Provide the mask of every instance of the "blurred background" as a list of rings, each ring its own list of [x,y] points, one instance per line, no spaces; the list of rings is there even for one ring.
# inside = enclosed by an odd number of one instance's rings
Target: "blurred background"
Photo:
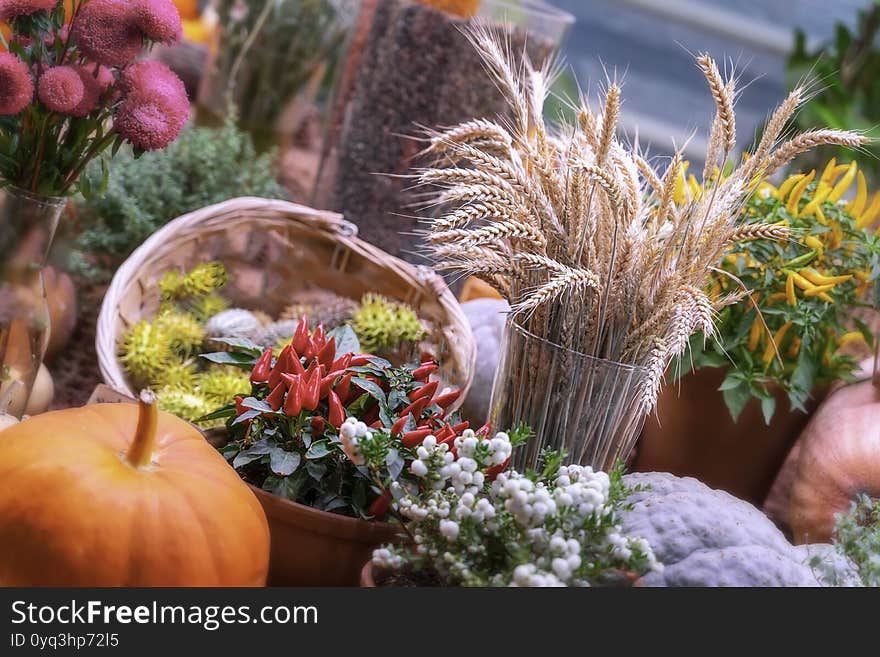
[[[815,127],[826,122],[834,127],[867,129],[876,125],[879,106],[862,101],[861,94],[875,95],[880,84],[875,65],[876,51],[869,57],[865,56],[876,36],[878,3],[864,0],[583,0],[549,0],[551,4],[576,16],[563,49],[564,56],[583,87],[605,81],[606,72],[624,79],[622,126],[632,137],[638,124],[641,144],[651,145],[651,153],[669,153],[670,138],[681,144],[697,129],[686,154],[697,163],[705,151],[705,140],[713,108],[702,77],[695,67],[691,53],[707,51],[720,60],[724,57],[733,62],[743,81],[737,111],[740,148],[747,148],[765,119],[765,113],[785,95],[789,86],[812,68],[825,80],[834,96],[822,117],[812,107],[802,119]],[[839,69],[854,61],[859,65],[869,64],[862,81],[840,84]],[[797,30],[802,31],[804,51],[794,58]],[[860,25],[859,12],[870,12],[869,25]],[[860,26],[865,28],[866,44],[859,44]]]

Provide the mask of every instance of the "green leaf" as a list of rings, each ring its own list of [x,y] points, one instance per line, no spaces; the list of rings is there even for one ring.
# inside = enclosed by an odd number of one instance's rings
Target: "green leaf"
[[[311,460],[323,458],[329,454],[331,450],[327,440],[320,440],[312,443],[305,455],[306,459]]]
[[[372,397],[377,400],[383,405],[387,405],[386,396],[384,392],[379,385],[372,381],[364,378],[357,377],[352,379],[351,383],[355,385],[363,390]]]
[[[747,384],[741,381],[741,384],[735,387],[726,389],[722,393],[725,402],[731,415],[732,419],[736,422],[744,407],[752,397],[751,392]]]
[[[228,405],[201,417],[196,421],[200,423],[218,419],[233,417],[236,413],[235,405]]]
[[[253,356],[259,356],[263,352],[263,348],[247,338],[239,337],[212,337],[210,341],[226,344],[237,349],[248,353]],[[229,353],[227,352],[219,352],[222,353]]]
[[[262,489],[286,499],[297,501],[304,484],[308,478],[308,476],[305,470],[299,470],[291,476],[280,477],[273,475],[268,476],[262,485]]]
[[[721,385],[719,386],[718,390],[721,391],[729,390],[737,387],[743,384],[742,377],[738,376],[737,372],[729,372],[726,376]]]
[[[245,354],[237,354],[233,352],[228,352],[222,351],[210,353],[200,355],[200,357],[211,362],[220,364],[240,366],[247,366],[249,367],[254,365],[254,361],[252,356]]]
[[[241,404],[243,407],[259,411],[265,413],[269,413],[273,412],[271,407],[268,402],[251,397],[247,397],[242,400]]]
[[[359,353],[361,349],[359,341],[356,332],[347,324],[335,328],[327,333],[327,339],[335,338],[337,355],[348,353]]]
[[[761,398],[761,407],[765,423],[768,427],[774,414],[776,406],[776,401],[775,397],[771,396],[769,397]]]
[[[301,457],[300,453],[287,451],[279,447],[275,447],[269,452],[270,458],[270,468],[275,475],[286,476],[292,474],[299,466],[301,461]]]
[[[271,452],[274,447],[270,446],[266,440],[261,440],[256,443],[247,449],[240,452],[234,459],[232,463],[233,468],[237,469],[263,457]]]

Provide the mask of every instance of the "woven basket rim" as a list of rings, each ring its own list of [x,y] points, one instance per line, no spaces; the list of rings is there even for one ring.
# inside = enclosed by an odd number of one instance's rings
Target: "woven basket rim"
[[[252,221],[278,223],[286,220],[310,224],[307,228],[342,243],[376,265],[390,271],[422,292],[430,292],[456,330],[459,344],[455,345],[456,361],[466,375],[461,387],[462,393],[456,406],[464,399],[473,380],[476,357],[476,348],[469,324],[455,297],[438,274],[428,267],[408,263],[357,237],[358,227],[337,213],[320,210],[287,201],[254,197],[239,197],[198,209],[170,221],[154,233],[135,249],[115,273],[103,299],[97,322],[95,344],[101,376],[106,384],[119,391],[130,395],[134,395],[117,355],[117,330],[120,304],[130,287],[138,281],[140,272],[151,263],[172,253],[180,232],[189,234],[200,226],[226,214],[243,216],[253,215]]]

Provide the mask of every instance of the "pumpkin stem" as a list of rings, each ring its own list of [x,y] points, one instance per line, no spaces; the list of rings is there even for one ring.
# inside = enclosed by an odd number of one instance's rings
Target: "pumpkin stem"
[[[143,390],[138,401],[139,412],[136,430],[131,446],[127,454],[127,459],[132,466],[138,468],[145,467],[150,463],[156,442],[156,432],[158,421],[158,410],[156,404],[156,398],[153,392],[149,390]]]

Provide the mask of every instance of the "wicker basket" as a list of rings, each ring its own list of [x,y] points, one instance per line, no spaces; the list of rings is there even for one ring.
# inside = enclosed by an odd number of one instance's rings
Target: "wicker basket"
[[[105,296],[97,323],[96,348],[103,381],[120,392],[135,395],[117,358],[117,345],[122,335],[132,324],[156,314],[160,302],[157,282],[169,268],[190,268],[196,263],[216,259],[224,263],[230,275],[223,292],[234,306],[265,311],[274,317],[291,302],[299,290],[321,288],[358,301],[366,292],[376,292],[411,305],[433,331],[428,340],[435,347],[441,366],[439,373],[444,383],[462,388],[462,401],[473,378],[476,349],[470,327],[457,302],[441,278],[429,268],[413,266],[357,238],[357,227],[338,215],[282,201],[243,197],[206,207],[173,220],[147,239],[119,268]]]

